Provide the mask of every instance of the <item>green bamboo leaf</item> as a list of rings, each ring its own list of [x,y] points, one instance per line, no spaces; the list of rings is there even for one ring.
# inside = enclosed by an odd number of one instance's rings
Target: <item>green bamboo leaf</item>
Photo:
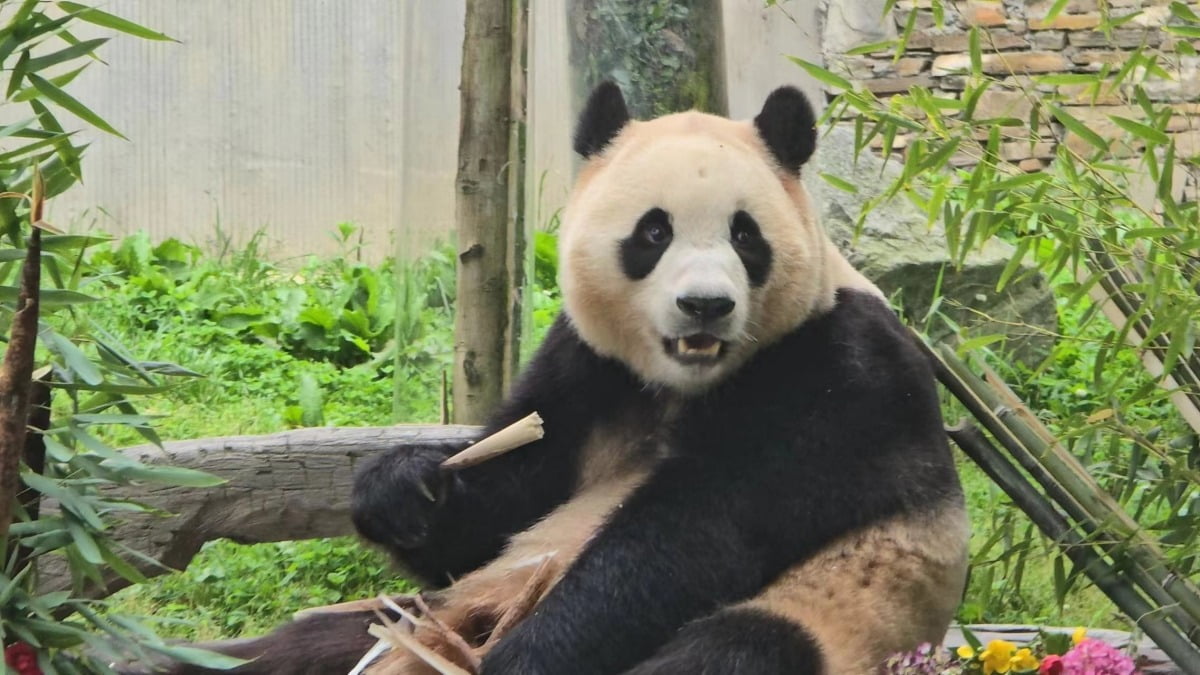
[[[1060,609],[1063,606],[1068,588],[1067,577],[1065,567],[1063,561],[1063,556],[1059,555],[1054,558],[1053,575],[1054,587],[1056,603]]]
[[[90,65],[90,62],[80,67],[59,75],[47,78],[49,82],[61,88],[66,86],[72,81]],[[22,89],[12,96],[12,102],[23,102],[30,101],[36,98],[40,93],[35,87],[31,86]]]
[[[996,287],[997,292],[1002,291],[1013,276],[1020,268],[1035,238],[1027,236],[1020,239],[1017,243],[1016,249],[1011,256],[997,282]]]
[[[84,560],[94,565],[103,565],[104,559],[95,540],[92,537],[74,518],[67,518],[66,523],[67,529],[77,549]]]
[[[1054,73],[1036,77],[1035,80],[1038,84],[1059,86],[1070,85],[1097,84],[1102,81],[1098,73]]]
[[[104,461],[102,465],[120,476],[125,480],[150,482],[177,486],[202,488],[218,486],[227,483],[227,480],[207,473],[187,468],[167,465],[148,465],[128,460],[113,459]]]
[[[75,414],[70,417],[75,421],[87,425],[100,425],[115,424],[133,426],[149,426],[157,419],[162,419],[164,415],[128,414],[114,414],[103,413],[99,414]]]
[[[1200,38],[1200,26],[1191,26],[1169,25],[1164,28],[1167,32],[1184,37],[1193,38]]]
[[[834,89],[842,91],[852,91],[854,87],[851,82],[840,76],[820,66],[794,56],[788,56],[787,58],[807,72],[810,76]]]
[[[135,567],[116,554],[107,546],[103,542],[99,542],[99,549],[105,563],[115,572],[123,578],[135,584],[147,581],[147,578]]]
[[[36,117],[31,117],[26,119],[7,125],[0,129],[0,138],[6,138],[17,135],[20,132],[26,131],[31,125],[38,121]]]
[[[128,20],[76,2],[68,2],[64,0],[56,4],[65,11],[75,13],[79,19],[124,33],[145,39],[160,41],[179,41],[167,35],[150,29]]]
[[[1055,0],[1054,4],[1051,7],[1044,18],[1045,21],[1051,21],[1058,17],[1065,9],[1069,0]]]
[[[146,648],[160,653],[180,662],[218,670],[228,670],[247,663],[247,661],[230,656],[194,647],[172,646],[161,644],[146,644]]]
[[[857,186],[850,182],[835,175],[824,172],[819,172],[820,177],[833,186],[838,189],[850,193],[857,193],[858,189]]]
[[[38,75],[30,73],[27,78],[46,98],[97,128],[127,140],[127,138],[110,125],[106,121],[63,90]]]
[[[846,51],[846,55],[861,55],[890,50],[896,46],[896,40],[885,40],[859,46]]]
[[[61,291],[57,288],[43,288],[41,292],[42,305],[48,307],[70,305],[77,305],[81,303],[95,303],[96,299],[84,294],[71,291]],[[18,288],[12,286],[0,286],[0,303],[17,303]]]
[[[21,54],[17,62],[13,67],[9,82],[7,86],[5,98],[10,100],[18,89],[29,72],[28,65],[31,59],[30,51],[26,49]]]
[[[1004,336],[999,334],[978,336],[964,341],[957,346],[956,351],[960,356],[983,348],[1000,341],[1004,340]]]
[[[1131,134],[1155,145],[1165,145],[1169,143],[1170,139],[1165,133],[1155,128],[1139,122],[1126,118],[1114,115],[1108,115],[1110,119],[1121,128]]]
[[[1068,113],[1059,106],[1052,104],[1046,104],[1047,108],[1056,119],[1065,127],[1070,131],[1082,138],[1091,145],[1101,151],[1108,151],[1108,143],[1094,131],[1089,128],[1079,120]]]
[[[66,366],[81,380],[88,384],[97,385],[103,382],[103,376],[98,368],[87,355],[72,342],[52,329],[44,328],[39,331],[39,336],[47,348],[61,358]]]
[[[968,35],[968,43],[971,68],[971,74],[976,77],[982,76],[982,51],[980,45],[980,40],[978,27],[972,26]]]
[[[67,135],[55,136],[36,141],[25,145],[8,152],[0,153],[0,164],[6,164],[26,156],[34,154],[44,149],[52,147],[57,147]],[[48,152],[45,156],[49,156]]]
[[[1188,23],[1200,23],[1200,18],[1187,4],[1176,1],[1169,5],[1170,12],[1176,17]]]
[[[43,250],[61,252],[65,254],[74,253],[83,249],[112,241],[112,237],[101,235],[75,235],[67,234],[44,236],[42,242]]]
[[[77,43],[47,55],[30,59],[27,65],[28,72],[37,72],[49,67],[84,56],[92,55],[95,50],[107,42],[110,38],[98,38]]]

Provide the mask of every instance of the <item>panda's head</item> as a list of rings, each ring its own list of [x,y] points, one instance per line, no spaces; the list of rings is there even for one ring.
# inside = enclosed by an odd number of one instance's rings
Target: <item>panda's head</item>
[[[800,169],[813,153],[816,139],[813,109],[800,91],[786,86],[772,93],[755,119],[745,123],[693,111],[645,121],[632,121],[618,86],[605,82],[593,92],[581,116],[575,136],[575,150],[587,159],[564,212],[560,242],[560,277],[566,311],[582,338],[601,354],[623,361],[646,382],[686,393],[700,392],[733,371],[757,350],[788,333],[807,318],[832,306],[834,293],[827,268],[830,248],[800,177]]]

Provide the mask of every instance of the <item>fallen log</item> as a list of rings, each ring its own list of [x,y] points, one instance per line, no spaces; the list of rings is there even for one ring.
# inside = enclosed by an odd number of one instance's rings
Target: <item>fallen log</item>
[[[478,427],[454,425],[406,425],[389,427],[346,427],[308,428],[266,435],[227,437],[168,442],[161,449],[152,445],[130,447],[123,452],[147,464],[166,464],[205,471],[229,481],[215,488],[173,487],[142,484],[115,489],[117,495],[153,506],[174,515],[165,517],[140,514],[123,518],[113,529],[114,539],[161,562],[165,568],[143,561],[132,561],[147,577],[186,567],[205,542],[225,537],[243,544],[344,536],[353,533],[349,510],[353,470],[361,458],[397,447],[465,446],[477,436]],[[39,568],[41,587],[47,591],[69,588],[70,574],[57,556],[43,556]],[[103,597],[130,584],[114,574],[104,586],[87,589],[90,597]]]

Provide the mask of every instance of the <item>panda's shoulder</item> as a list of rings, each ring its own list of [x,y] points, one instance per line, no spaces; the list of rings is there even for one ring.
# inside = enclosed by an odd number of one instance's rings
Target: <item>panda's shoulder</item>
[[[798,327],[789,340],[790,351],[803,353],[811,360],[819,360],[831,367],[853,371],[902,371],[915,368],[922,371],[929,367],[928,359],[918,345],[915,336],[901,321],[895,310],[878,294],[858,289],[844,288],[837,291],[835,304],[828,312]],[[852,376],[854,372],[844,372],[844,376]]]

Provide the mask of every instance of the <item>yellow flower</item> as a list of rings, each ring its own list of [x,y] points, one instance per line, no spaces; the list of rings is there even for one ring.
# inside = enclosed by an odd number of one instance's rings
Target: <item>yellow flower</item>
[[[956,651],[957,655],[964,660],[968,660],[974,658],[975,652],[973,648],[969,645],[963,645],[958,647]]]
[[[1086,628],[1081,626],[1076,628],[1073,634],[1072,639],[1073,644],[1078,644],[1083,641],[1086,637]]]
[[[1021,672],[1032,671],[1039,666],[1039,662],[1030,649],[1026,648],[1021,648],[1010,658],[1011,669],[1016,672]]]
[[[1009,673],[1012,667],[1012,662],[1017,650],[1015,643],[1003,640],[991,640],[979,657],[983,665],[984,675],[1002,674]]]

